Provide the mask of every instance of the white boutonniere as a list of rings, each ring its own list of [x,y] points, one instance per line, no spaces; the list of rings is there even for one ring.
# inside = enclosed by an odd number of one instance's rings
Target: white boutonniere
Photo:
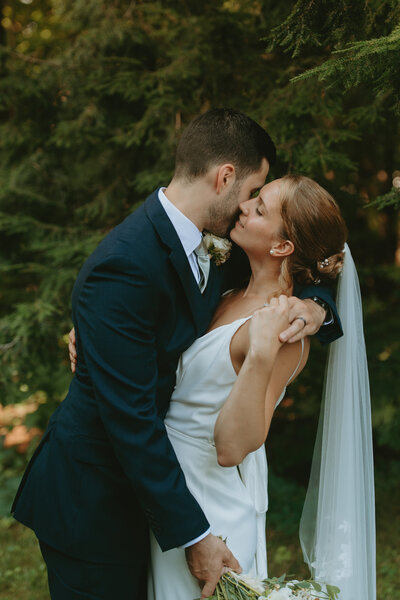
[[[207,249],[209,255],[214,261],[217,266],[219,266],[227,261],[230,255],[232,244],[228,239],[219,237],[213,234],[206,232],[203,237],[203,241]]]

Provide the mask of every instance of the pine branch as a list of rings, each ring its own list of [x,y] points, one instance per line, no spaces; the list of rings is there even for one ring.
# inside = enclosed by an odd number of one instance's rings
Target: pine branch
[[[18,338],[14,338],[11,342],[4,344],[0,344],[0,352],[5,352],[9,350],[15,346],[18,342]]]
[[[384,37],[368,40],[350,43],[346,48],[332,52],[335,57],[291,79],[292,83],[317,76],[320,81],[324,81],[330,79],[336,83],[340,75],[346,74],[348,78],[343,81],[348,88],[355,81],[359,82],[363,80],[368,80],[374,77],[376,72],[376,67],[382,68],[382,65],[375,65],[371,60],[373,57],[382,55],[385,59],[385,66],[398,71],[398,55],[400,51],[400,24],[393,31],[390,35]]]
[[[36,57],[29,55],[23,54],[12,49],[8,48],[6,50],[9,55],[22,61],[31,64],[42,64],[51,66],[59,68],[62,64],[60,62],[47,59],[43,59],[38,57]]]

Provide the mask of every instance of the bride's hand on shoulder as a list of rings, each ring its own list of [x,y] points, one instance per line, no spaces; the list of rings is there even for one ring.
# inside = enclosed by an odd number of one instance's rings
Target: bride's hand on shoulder
[[[279,334],[289,326],[289,305],[287,296],[281,295],[277,298],[272,298],[269,304],[261,308],[255,312],[251,320],[249,330],[249,349],[251,353],[262,357],[266,354],[274,350],[278,351],[282,347],[282,343],[279,338]]]

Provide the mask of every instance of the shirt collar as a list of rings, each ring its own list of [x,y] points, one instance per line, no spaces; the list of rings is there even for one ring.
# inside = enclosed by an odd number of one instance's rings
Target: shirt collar
[[[184,215],[173,203],[169,201],[164,192],[165,188],[159,188],[158,195],[159,200],[171,222],[181,242],[187,257],[191,254],[200,243],[202,239],[202,234],[193,222]]]

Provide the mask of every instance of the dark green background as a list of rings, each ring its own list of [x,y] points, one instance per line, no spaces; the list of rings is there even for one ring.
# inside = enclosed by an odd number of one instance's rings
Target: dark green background
[[[349,243],[358,266],[362,290],[372,395],[378,523],[378,581],[380,598],[399,598],[399,560],[394,532],[399,529],[398,498],[399,463],[400,327],[398,312],[400,292],[400,229],[398,213],[400,190],[391,185],[400,167],[399,120],[400,106],[400,8],[397,0],[318,0],[314,1],[228,0],[199,1],[2,0],[0,6],[0,403],[22,403],[40,391],[40,409],[26,418],[28,426],[44,427],[49,416],[64,395],[70,378],[64,337],[70,327],[70,292],[80,265],[106,233],[129,213],[157,186],[168,183],[173,169],[174,150],[182,128],[195,116],[211,107],[231,106],[249,114],[264,126],[278,145],[278,160],[271,173],[272,178],[290,171],[310,175],[329,190],[339,202],[349,228]],[[287,392],[289,400],[278,410],[267,443],[270,468],[269,561],[273,576],[289,569],[301,575],[296,531],[307,479],[319,407],[326,351],[315,341],[306,371]],[[43,598],[43,591],[24,593],[24,586],[40,590],[44,579],[36,549],[30,552],[31,537],[6,518],[9,504],[32,446],[25,455],[13,449],[0,449],[0,535],[0,598]]]

